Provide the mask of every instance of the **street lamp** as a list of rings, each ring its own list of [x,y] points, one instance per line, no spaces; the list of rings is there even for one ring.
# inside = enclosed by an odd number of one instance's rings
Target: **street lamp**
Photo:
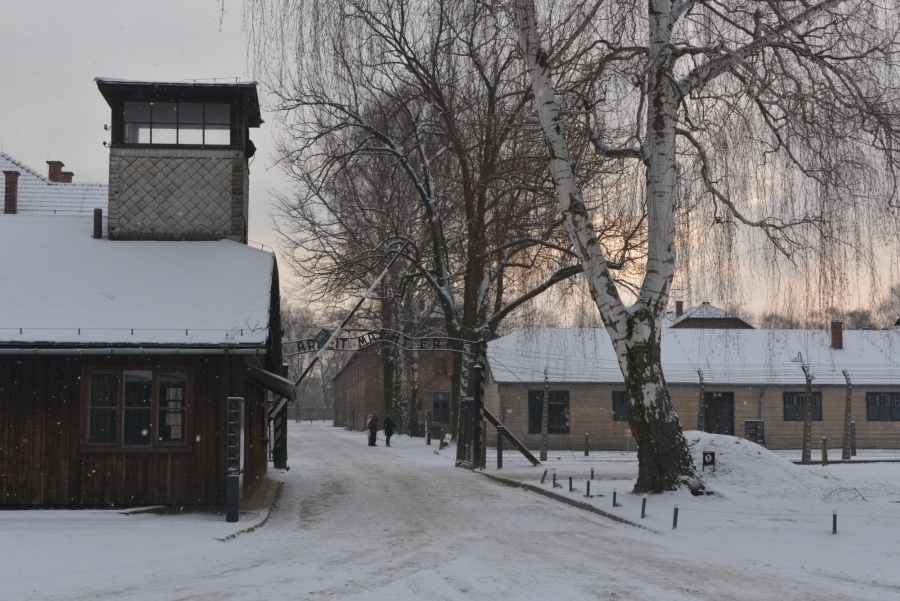
[[[806,404],[805,408],[801,462],[803,464],[811,464],[811,432],[812,410],[812,404],[811,383],[813,378],[808,365],[803,361],[802,353],[798,352],[797,357],[792,358],[790,362],[800,363],[806,380],[806,394],[805,398]]]

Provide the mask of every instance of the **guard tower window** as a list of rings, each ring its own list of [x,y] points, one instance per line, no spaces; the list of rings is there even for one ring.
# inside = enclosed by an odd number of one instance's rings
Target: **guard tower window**
[[[123,110],[124,132],[124,144],[227,146],[231,144],[231,105],[220,103],[179,102],[137,102],[125,101]]]

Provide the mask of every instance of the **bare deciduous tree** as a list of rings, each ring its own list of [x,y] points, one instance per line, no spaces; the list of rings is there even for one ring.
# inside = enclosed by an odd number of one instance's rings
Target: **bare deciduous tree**
[[[278,158],[299,185],[298,196],[281,199],[282,232],[294,252],[291,259],[298,273],[318,279],[317,298],[355,293],[377,268],[385,239],[398,236],[413,243],[407,258],[408,273],[396,275],[399,280],[414,279],[431,289],[450,338],[475,341],[484,329],[495,331],[506,316],[558,282],[566,280],[581,270],[560,227],[542,165],[541,139],[536,129],[524,123],[529,90],[521,77],[514,30],[479,3],[380,0],[267,2],[245,1],[252,47],[264,69],[261,75],[274,95],[286,130]],[[459,358],[453,364],[452,415],[456,415],[461,368]],[[628,247],[617,232],[613,249]]]
[[[875,217],[896,204],[900,154],[900,108],[896,4],[874,0],[642,0],[601,0],[548,5],[542,27],[534,0],[515,0],[514,9],[535,103],[549,151],[550,167],[562,213],[592,295],[617,353],[631,403],[630,422],[639,450],[640,467],[635,492],[661,492],[698,478],[660,366],[660,330],[676,273],[676,246],[696,245],[697,228],[685,230],[687,222],[710,224],[703,240],[723,233],[727,242],[739,225],[756,231],[782,256],[797,262],[816,254],[830,265],[818,284],[824,288],[839,286],[843,257],[872,248],[860,240],[886,232]],[[612,274],[606,250],[596,242],[595,227],[603,217],[589,212],[569,144],[586,137],[604,162],[622,162],[642,178],[639,194],[647,216],[647,259],[635,295],[623,295]],[[567,58],[573,51],[581,53],[575,69]]]
[[[298,396],[298,411],[301,406],[321,408],[333,406],[333,392],[330,386],[331,380],[343,363],[340,357],[328,356],[319,361],[316,367],[301,384]],[[308,308],[286,303],[282,308],[281,319],[284,332],[283,338],[286,342],[309,339],[317,334],[320,327],[315,313]],[[285,359],[288,364],[288,377],[294,380],[301,374],[311,358],[308,354],[299,353],[288,345],[285,349]]]

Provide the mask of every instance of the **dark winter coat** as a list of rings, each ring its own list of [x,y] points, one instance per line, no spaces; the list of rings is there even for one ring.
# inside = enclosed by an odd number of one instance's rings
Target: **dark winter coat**
[[[392,436],[394,431],[395,425],[392,417],[388,415],[385,417],[384,424],[384,430],[385,436]]]

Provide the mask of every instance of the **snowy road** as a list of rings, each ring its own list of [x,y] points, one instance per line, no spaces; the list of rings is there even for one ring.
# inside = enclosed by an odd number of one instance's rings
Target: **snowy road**
[[[228,529],[220,515],[124,516],[109,512],[0,512],[3,525],[0,556],[0,599],[166,600],[275,599],[423,599],[436,601],[473,599],[658,600],[817,600],[898,598],[897,590],[857,589],[857,585],[777,565],[745,564],[712,551],[685,549],[682,541],[611,521],[523,490],[502,486],[480,475],[454,467],[449,454],[437,455],[420,440],[397,437],[394,447],[367,448],[364,435],[317,424],[291,425],[290,472],[272,475],[284,482],[273,516],[264,527],[224,542],[216,539]]]

